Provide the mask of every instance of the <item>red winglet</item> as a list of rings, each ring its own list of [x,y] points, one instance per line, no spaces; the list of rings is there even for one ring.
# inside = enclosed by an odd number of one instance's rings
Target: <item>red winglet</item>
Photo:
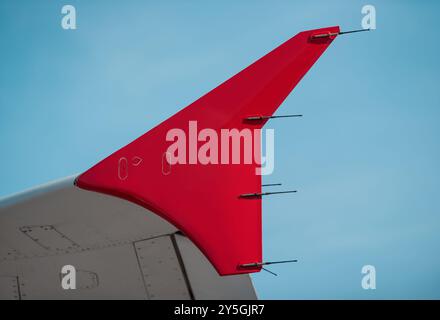
[[[238,274],[260,271],[261,267],[241,268],[241,264],[258,263],[262,261],[262,235],[261,216],[262,206],[260,197],[240,197],[241,194],[261,192],[261,177],[254,172],[259,165],[253,160],[251,164],[176,164],[170,168],[164,168],[164,154],[171,143],[165,140],[169,129],[179,128],[185,131],[188,138],[189,133],[188,125],[189,121],[197,121],[198,131],[207,128],[213,129],[220,135],[220,129],[257,129],[262,127],[266,121],[246,121],[246,117],[258,115],[271,116],[333,40],[334,36],[314,39],[312,35],[328,33],[338,34],[339,26],[301,32],[254,63],[134,141],[111,155],[78,177],[76,183],[79,187],[120,197],[136,203],[154,212],[173,224],[194,242],[214,266],[220,275]]]

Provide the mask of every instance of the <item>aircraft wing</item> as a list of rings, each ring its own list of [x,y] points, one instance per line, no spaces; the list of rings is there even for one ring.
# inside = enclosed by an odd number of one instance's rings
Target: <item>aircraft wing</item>
[[[261,164],[255,158],[249,163],[234,164],[229,153],[226,164],[212,163],[208,164],[192,163],[164,165],[170,143],[166,138],[170,130],[179,130],[191,136],[190,122],[196,122],[200,130],[210,130],[221,135],[222,129],[259,131],[284,100],[339,33],[339,26],[301,32],[156,127],[78,176],[1,201],[0,206],[0,298],[22,299],[67,298],[200,299],[255,299],[256,295],[248,273],[260,271],[262,266],[261,176],[256,173]],[[74,266],[77,271],[77,290],[63,290],[60,285],[61,268],[66,265]],[[190,162],[193,155],[190,142],[185,142]],[[242,194],[253,194],[257,196],[242,198]],[[261,143],[257,134],[254,146]]]

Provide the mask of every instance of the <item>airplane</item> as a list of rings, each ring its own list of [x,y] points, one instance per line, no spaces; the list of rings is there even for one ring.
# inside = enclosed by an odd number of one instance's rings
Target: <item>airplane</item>
[[[81,174],[68,177],[0,200],[0,299],[179,299],[258,299],[249,274],[261,271],[265,265],[276,262],[264,262],[262,254],[262,198],[272,192],[262,192],[262,177],[255,172],[262,164],[254,159],[249,163],[171,163],[169,149],[171,142],[166,136],[174,128],[189,134],[188,122],[197,121],[198,129],[209,129],[211,133],[219,133],[223,129],[259,131],[271,118],[278,117],[274,113],[307,72],[335,39],[342,33],[338,26],[300,32],[264,56],[188,106]],[[73,266],[75,271],[74,289],[62,287],[65,266]],[[191,146],[189,140],[184,143],[188,150],[185,159],[198,149],[200,141]],[[257,136],[255,145],[259,145],[261,136]]]

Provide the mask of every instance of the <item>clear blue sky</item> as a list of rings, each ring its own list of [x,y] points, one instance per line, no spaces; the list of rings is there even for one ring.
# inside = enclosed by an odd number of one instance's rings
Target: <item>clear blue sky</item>
[[[438,198],[440,187],[440,117],[438,21],[440,1],[174,1],[20,1],[2,0],[0,4],[0,197],[55,179],[83,171],[176,112],[301,30],[338,25],[344,30],[361,28],[361,9],[364,4],[374,4],[377,11],[377,31],[344,36],[337,39],[279,109],[279,113],[303,113],[302,119],[270,121],[269,128],[275,128],[276,158],[274,175],[263,178],[267,182],[283,182],[286,188],[296,188],[300,192],[292,196],[273,196],[264,200],[264,255],[266,260],[299,258],[299,264],[272,266],[278,278],[264,272],[252,276],[260,298],[440,298],[440,214]],[[60,28],[62,4],[76,5],[78,29],[70,32]],[[377,272],[377,290],[361,289],[361,267],[367,264],[375,265]]]

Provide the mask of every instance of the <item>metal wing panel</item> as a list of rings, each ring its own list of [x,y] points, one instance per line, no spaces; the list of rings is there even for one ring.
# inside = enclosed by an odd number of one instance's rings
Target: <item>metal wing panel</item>
[[[0,201],[0,299],[188,299],[195,298],[191,291],[191,282],[222,282],[221,278],[194,245],[189,242],[198,255],[187,257],[185,252],[181,253],[175,244],[176,228],[158,216],[133,203],[117,198],[76,188],[73,184],[73,177],[54,184],[43,186],[17,196]],[[61,268],[66,265],[75,266],[77,273],[77,290],[64,290],[61,286]],[[185,272],[191,272],[194,266],[197,270],[210,269],[209,276],[198,279],[192,277],[189,281]],[[232,284],[217,288],[225,292],[224,296],[236,291]],[[197,294],[196,298],[210,298],[212,294]],[[185,268],[181,260],[189,260],[192,265]],[[253,294],[253,288],[251,284],[246,289]]]

